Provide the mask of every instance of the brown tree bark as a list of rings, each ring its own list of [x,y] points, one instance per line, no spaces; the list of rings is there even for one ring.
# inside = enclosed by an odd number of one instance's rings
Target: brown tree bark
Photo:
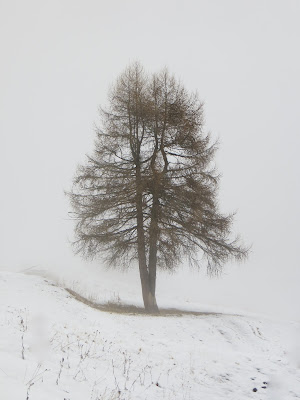
[[[156,264],[155,261],[155,270],[152,267],[152,273],[148,272],[146,257],[146,253],[145,238],[143,218],[142,197],[142,183],[140,167],[139,163],[137,163],[136,170],[136,177],[137,193],[136,198],[137,220],[137,230],[138,252],[138,259],[140,276],[144,306],[146,311],[152,313],[158,312],[155,294]],[[153,271],[155,271],[155,277],[153,274]]]
[[[159,201],[156,191],[153,196],[153,203],[151,213],[150,233],[149,248],[149,260],[148,264],[149,270],[149,278],[150,300],[151,304],[152,312],[158,312],[158,305],[157,307],[155,292],[156,294],[156,281],[157,259],[157,253],[158,231],[158,221]]]

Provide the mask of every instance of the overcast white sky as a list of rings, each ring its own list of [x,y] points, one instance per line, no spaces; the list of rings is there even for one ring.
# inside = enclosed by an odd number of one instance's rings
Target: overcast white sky
[[[300,314],[299,229],[300,224],[299,197],[299,162],[300,58],[299,54],[300,24],[300,0],[198,0],[194,1],[156,0],[149,1],[137,0],[60,0],[28,1],[0,0],[0,132],[1,136],[0,155],[1,196],[0,201],[0,264],[1,268],[22,269],[34,265],[61,269],[85,268],[86,262],[73,254],[69,242],[72,238],[73,223],[68,220],[69,204],[62,191],[69,189],[76,166],[93,147],[93,126],[98,117],[98,106],[105,104],[108,87],[129,62],[139,59],[150,72],[167,65],[191,90],[197,90],[205,102],[207,130],[220,139],[221,144],[216,163],[223,176],[220,193],[220,204],[223,211],[237,210],[235,229],[253,249],[249,259],[243,266],[228,265],[223,280],[209,281],[203,276],[182,272],[176,277],[162,277],[161,281],[188,293],[208,303],[235,305],[255,311],[288,311],[288,315]],[[160,282],[158,295],[165,290]]]

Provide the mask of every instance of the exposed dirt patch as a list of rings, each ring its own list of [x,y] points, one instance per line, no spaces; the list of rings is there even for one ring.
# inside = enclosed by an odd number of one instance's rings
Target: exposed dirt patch
[[[216,316],[224,314],[213,312],[202,312],[196,311],[182,310],[174,308],[161,308],[158,313],[154,314],[150,314],[146,312],[144,308],[131,305],[126,305],[117,303],[109,302],[102,304],[96,303],[82,296],[73,290],[66,288],[65,290],[77,300],[95,309],[105,312],[122,314],[133,315],[144,315],[167,316],[182,316],[186,315],[197,316],[206,316],[211,315]]]

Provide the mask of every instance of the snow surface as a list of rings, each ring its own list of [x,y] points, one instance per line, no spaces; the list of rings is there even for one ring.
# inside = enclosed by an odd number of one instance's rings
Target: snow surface
[[[300,399],[300,372],[299,323],[274,321],[267,318],[228,314],[192,316],[154,316],[117,314],[98,311],[76,300],[63,288],[42,277],[1,271],[0,276],[0,400],[78,400],[123,399],[215,400],[222,399],[241,400],[245,399],[274,400]]]

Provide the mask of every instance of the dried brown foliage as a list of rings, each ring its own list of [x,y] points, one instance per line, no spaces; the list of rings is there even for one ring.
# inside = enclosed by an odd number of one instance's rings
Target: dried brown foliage
[[[75,244],[78,252],[88,257],[93,257],[100,253],[105,256],[109,264],[126,267],[138,259],[145,306],[150,312],[157,309],[155,297],[156,268],[174,269],[185,257],[198,266],[205,258],[209,273],[217,273],[229,259],[242,260],[247,254],[247,249],[240,245],[238,239],[232,239],[231,229],[233,216],[220,214],[217,202],[218,182],[219,178],[213,166],[216,145],[204,131],[203,106],[196,94],[190,94],[166,69],[149,77],[138,62],[125,69],[109,93],[109,109],[101,110],[102,126],[98,128],[94,154],[89,156],[86,164],[78,168],[73,189],[69,194],[77,222],[76,229],[77,240]]]

